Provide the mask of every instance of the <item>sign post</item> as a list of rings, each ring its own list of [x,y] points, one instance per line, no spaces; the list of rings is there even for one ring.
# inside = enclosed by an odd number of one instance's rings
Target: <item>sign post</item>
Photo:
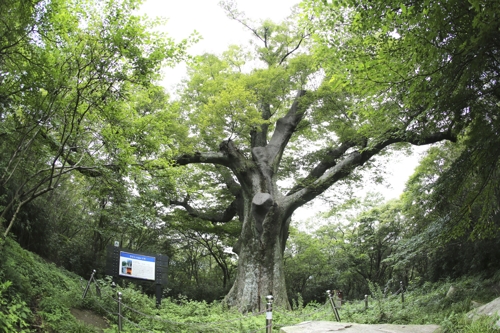
[[[155,291],[157,307],[161,304],[162,291],[163,286],[167,284],[167,279],[168,257],[160,254],[154,255],[123,249],[115,245],[116,246],[109,246],[108,248],[106,269],[107,273],[115,278],[128,278],[137,279],[155,282],[156,286]]]

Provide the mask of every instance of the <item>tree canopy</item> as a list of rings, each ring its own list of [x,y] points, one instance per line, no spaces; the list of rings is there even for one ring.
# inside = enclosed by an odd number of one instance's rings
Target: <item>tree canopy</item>
[[[9,220],[3,236],[7,235],[23,205],[38,197],[55,189],[75,170],[89,177],[104,176],[111,173],[121,173],[123,177],[136,165],[147,166],[148,161],[154,159],[156,164],[169,160],[168,131],[174,128],[175,111],[167,107],[165,94],[153,84],[158,78],[158,71],[164,63],[179,61],[184,53],[187,41],[178,44],[151,30],[152,25],[134,14],[138,5],[137,1],[78,2],[53,0],[49,2],[41,1],[9,1],[1,4],[2,20],[0,55],[0,118],[1,156],[0,180],[2,200],[0,220]]]
[[[465,147],[445,176],[440,178],[435,197],[436,201],[443,201],[443,207],[454,201],[457,205],[448,217],[448,223],[454,224],[466,221],[468,206],[478,206],[480,225],[485,226],[494,224],[491,219],[495,216],[495,192],[498,187],[497,179],[498,169],[498,109],[500,101],[499,72],[499,24],[497,18],[500,13],[498,2],[482,0],[465,2],[451,0],[447,1],[393,1],[305,1],[304,6],[315,19],[311,24],[318,27],[318,51],[331,59],[328,71],[333,74],[334,82],[348,82],[349,89],[370,92],[372,103],[395,104],[395,109],[404,109],[410,126],[422,132],[448,127]],[[467,185],[473,176],[476,186]]]

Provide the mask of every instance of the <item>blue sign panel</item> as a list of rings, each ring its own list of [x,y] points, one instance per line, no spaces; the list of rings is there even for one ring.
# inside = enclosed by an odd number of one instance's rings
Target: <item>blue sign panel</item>
[[[120,251],[120,258],[119,275],[128,277],[155,281],[155,270],[156,258],[154,257]]]

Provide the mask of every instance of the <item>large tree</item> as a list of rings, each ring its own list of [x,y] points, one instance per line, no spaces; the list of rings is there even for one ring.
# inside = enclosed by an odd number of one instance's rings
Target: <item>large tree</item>
[[[147,167],[147,161],[154,158],[157,162],[165,151],[158,142],[165,144],[164,135],[173,127],[168,125],[170,111],[166,106],[166,95],[153,84],[163,63],[179,59],[183,54],[185,43],[177,44],[163,35],[151,31],[153,25],[134,15],[139,1],[131,0],[89,1],[84,3],[68,0],[36,1],[3,1],[0,8],[4,14],[0,23],[0,229],[7,222],[2,237],[7,236],[23,206],[58,187],[64,179],[71,180],[70,174],[75,171],[90,177],[105,176],[110,173],[128,175],[134,163]],[[145,130],[150,135],[145,138]]]
[[[401,107],[411,111],[415,125],[425,130],[447,125],[451,121],[455,121],[459,140],[463,145],[459,155],[455,157],[448,171],[431,184],[434,191],[433,199],[437,208],[446,213],[445,223],[455,234],[468,230],[471,219],[476,220],[474,234],[478,238],[493,236],[499,230],[498,215],[498,203],[500,147],[499,135],[500,121],[499,115],[500,97],[500,26],[498,18],[500,14],[500,2],[493,0],[396,1],[388,0],[345,0],[339,1],[305,0],[304,5],[310,15],[315,17],[314,23],[318,33],[318,50],[328,63],[328,71],[339,77],[346,77],[350,79],[349,89],[369,92],[374,103],[397,100]]]
[[[308,49],[309,35],[305,29],[299,29],[290,21],[278,25],[268,21],[255,25],[246,19],[230,3],[225,6],[230,16],[248,28],[255,40],[253,52],[245,52],[242,48],[232,47],[220,57],[208,54],[198,57],[189,70],[189,77],[182,93],[181,103],[186,124],[191,130],[191,140],[184,142],[185,153],[177,158],[176,165],[185,165],[193,179],[186,176],[182,179],[183,187],[170,194],[170,203],[184,208],[190,214],[219,224],[237,218],[241,223],[241,234],[233,249],[239,256],[237,276],[233,286],[225,299],[228,304],[244,311],[263,309],[266,295],[272,294],[277,305],[288,306],[285,284],[283,256],[292,214],[300,207],[314,199],[329,189],[334,190],[346,180],[354,179],[377,155],[398,143],[423,145],[456,138],[455,126],[460,117],[446,117],[430,125],[416,120],[420,116],[418,106],[401,106],[395,97],[388,94],[386,99],[374,100],[359,92],[355,94],[348,88],[344,78],[340,78],[342,84],[336,84],[336,78],[324,71],[324,59],[312,57]],[[258,66],[249,72],[248,63]]]

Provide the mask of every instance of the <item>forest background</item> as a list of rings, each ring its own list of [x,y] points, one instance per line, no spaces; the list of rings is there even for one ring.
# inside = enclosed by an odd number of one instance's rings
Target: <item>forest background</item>
[[[0,5],[3,14],[0,33],[0,201],[2,238],[12,237],[23,247],[84,277],[94,269],[104,273],[106,247],[115,241],[132,250],[166,254],[170,257],[167,296],[209,301],[223,299],[237,282],[240,258],[231,249],[246,236],[244,224],[265,243],[267,210],[260,230],[258,208],[229,211],[239,194],[231,186],[245,179],[233,165],[199,152],[205,148],[221,147],[231,154],[233,142],[266,173],[254,142],[273,140],[262,133],[280,133],[280,120],[294,115],[293,128],[282,144],[290,151],[279,158],[279,176],[269,190],[278,203],[277,188],[290,197],[314,184],[316,189],[291,206],[295,209],[325,193],[326,214],[314,218],[309,232],[293,223],[293,214],[281,216],[277,256],[282,262],[285,300],[322,301],[326,289],[342,289],[348,299],[362,298],[374,282],[389,291],[399,290],[401,280],[406,286],[473,275],[491,278],[499,269],[499,146],[499,6],[495,1],[398,2],[376,1],[303,1],[300,8],[282,23],[251,22],[230,2],[223,3],[221,10],[252,32],[255,41],[244,47],[232,46],[223,54],[190,56],[187,48],[198,40],[197,34],[176,42],[156,28],[161,21],[146,21],[135,15],[140,5],[135,1],[84,2],[54,1],[11,1]],[[433,143],[407,183],[402,197],[387,202],[375,194],[361,200],[351,194],[361,190],[368,179],[383,180],[384,161],[408,149],[409,144],[422,145]],[[189,75],[171,98],[159,84],[161,67],[186,61]],[[221,165],[234,169],[236,177],[228,177]],[[324,185],[318,181],[328,176],[327,169],[333,174]],[[214,166],[199,163],[214,160]]]

